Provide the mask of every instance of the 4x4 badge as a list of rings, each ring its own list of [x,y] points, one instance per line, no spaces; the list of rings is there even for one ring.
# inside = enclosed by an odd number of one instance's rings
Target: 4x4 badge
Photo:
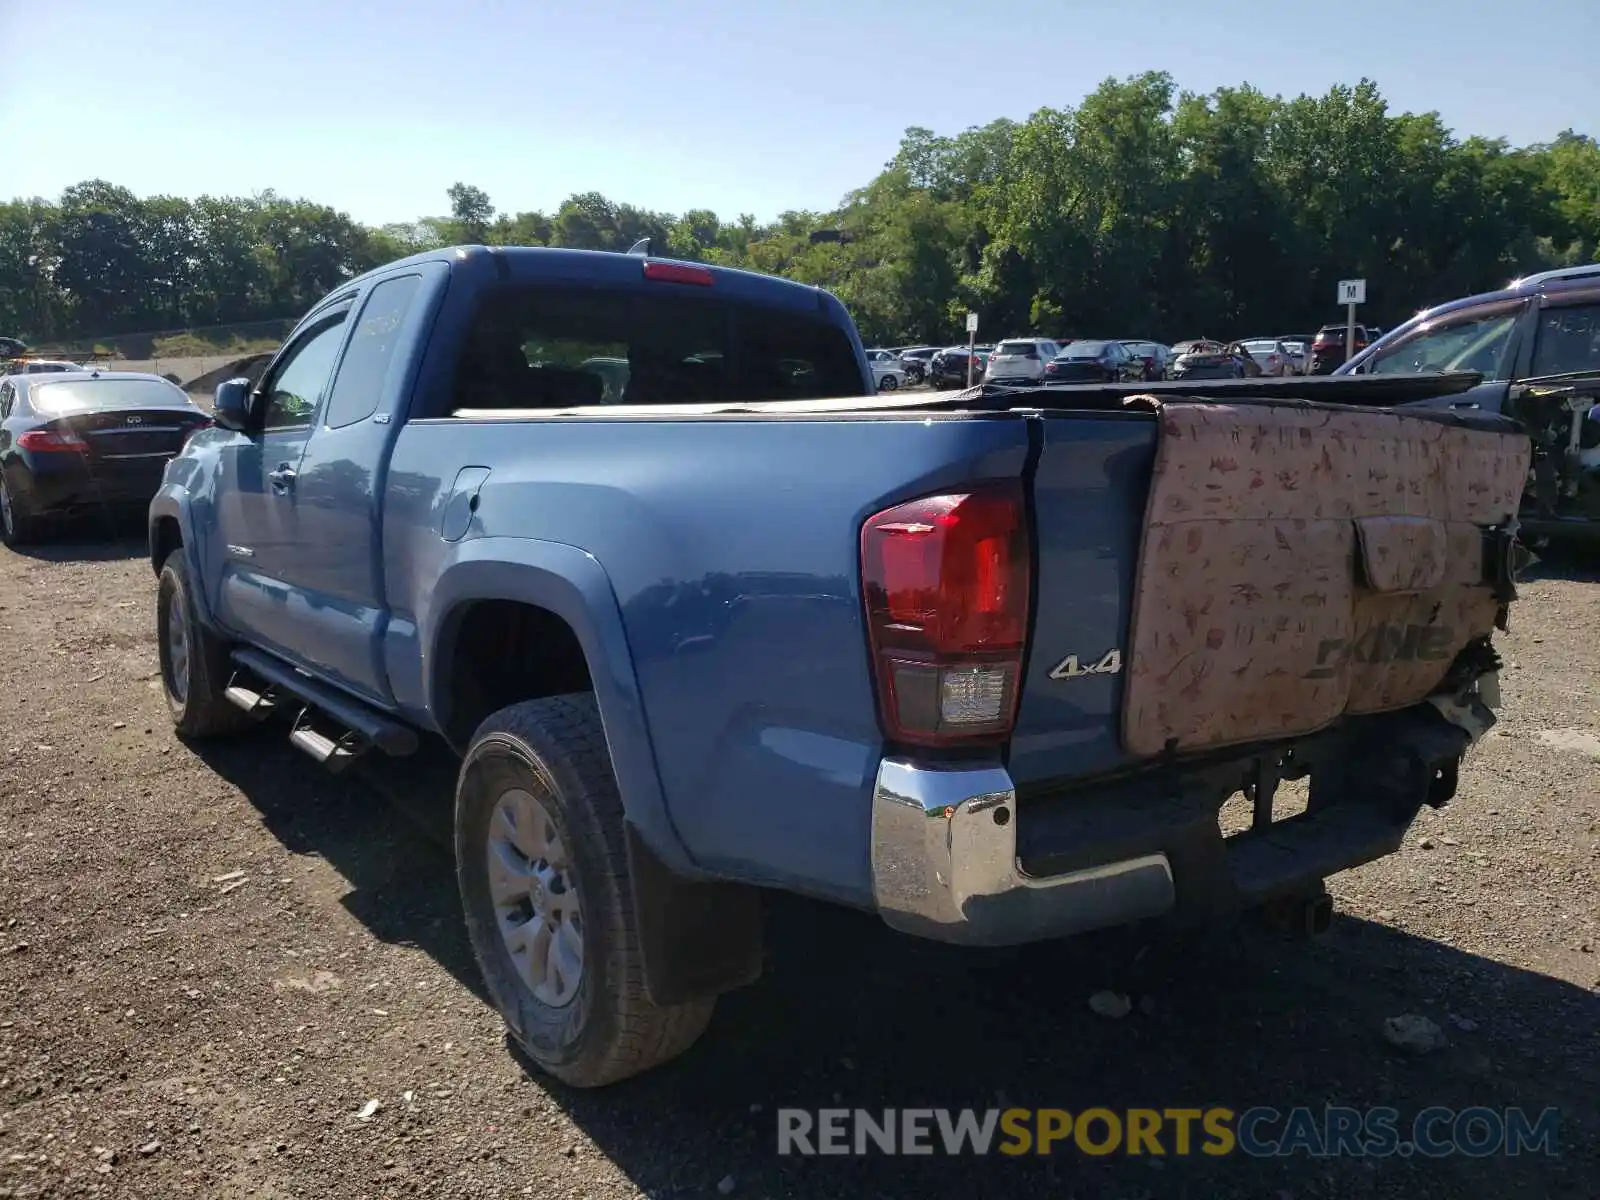
[[[1086,666],[1081,665],[1079,656],[1075,654],[1068,656],[1049,672],[1049,677],[1056,680],[1098,675],[1114,675],[1120,673],[1122,666],[1122,657],[1119,649],[1110,649],[1096,663]]]

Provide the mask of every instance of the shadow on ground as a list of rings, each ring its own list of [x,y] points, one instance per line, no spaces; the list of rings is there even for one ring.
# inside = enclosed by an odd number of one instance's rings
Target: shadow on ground
[[[485,1003],[489,1002],[466,936],[454,875],[449,798],[453,795],[456,763],[443,743],[426,742],[418,755],[398,761],[379,756],[357,763],[346,775],[334,776],[288,745],[285,726],[272,723],[236,739],[196,744],[192,747],[211,769],[237,787],[259,811],[267,829],[293,854],[316,854],[330,863],[352,887],[341,902],[375,936],[386,943],[413,945],[425,952]]]
[[[144,536],[143,519],[107,521],[97,518],[81,518],[60,525],[41,535],[39,540],[10,548],[12,553],[35,560],[60,563],[77,562],[105,562],[127,560],[148,555],[149,548]]]
[[[768,903],[767,973],[757,985],[723,998],[706,1038],[679,1062],[601,1092],[579,1092],[542,1081],[589,1139],[652,1197],[705,1196],[732,1175],[737,1196],[864,1197],[1266,1197],[1593,1197],[1600,1174],[1600,999],[1592,992],[1356,918],[1341,918],[1330,935],[1313,943],[1245,924],[1187,936],[1123,931],[1003,953],[963,951],[892,935],[872,917],[776,895]],[[1090,1157],[1067,1145],[1047,1158],[801,1158],[776,1155],[777,1108],[884,1107],[1234,1108],[1330,1105],[1397,1108],[1402,1139],[1416,1113],[1430,1105],[1560,1110],[1559,1156],[1354,1159],[1206,1157],[1169,1157]],[[322,854],[353,886],[345,904],[381,940],[419,946],[482,999],[454,888],[447,813],[455,766],[442,746],[400,763],[380,762],[331,778],[265,730],[261,738],[202,750],[208,763],[244,791],[289,850]],[[1422,1013],[1444,1026],[1452,1045],[1425,1058],[1400,1055],[1380,1035],[1385,1017]],[[1119,1021],[1092,1014],[1086,998],[1106,987],[1144,1004]]]
[[[1552,579],[1594,583],[1600,581],[1600,542],[1573,542],[1553,544],[1537,551],[1539,560],[1521,573],[1521,578],[1528,581]]]

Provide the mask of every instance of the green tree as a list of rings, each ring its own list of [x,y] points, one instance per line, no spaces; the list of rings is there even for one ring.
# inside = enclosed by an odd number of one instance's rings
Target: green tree
[[[495,215],[495,210],[486,191],[457,181],[447,189],[451,210],[452,240],[462,243],[484,243],[488,238],[489,231]]]
[[[449,212],[372,229],[308,198],[140,197],[101,179],[76,184],[55,201],[18,198],[0,209],[0,331],[34,337],[91,336],[291,317],[351,275],[409,254],[462,242],[621,251],[647,236],[655,253],[779,274],[832,289],[847,303],[867,341],[955,341],[964,311],[979,310],[987,336],[1031,330],[1057,335],[1219,336],[1307,328],[1333,316],[1333,283],[1354,274],[1369,280],[1368,315],[1385,325],[1428,303],[1501,285],[1517,274],[1552,265],[1600,260],[1600,143],[1571,129],[1538,146],[1453,134],[1435,113],[1396,114],[1371,80],[1287,99],[1244,86],[1180,95],[1169,75],[1153,72],[1103,82],[1077,105],[972,126],[952,135],[912,126],[881,171],[826,212],[794,210],[765,223],[746,213],[727,220],[702,207],[674,216],[590,192],[573,193],[554,211],[497,212],[484,190],[459,181],[446,190]]]

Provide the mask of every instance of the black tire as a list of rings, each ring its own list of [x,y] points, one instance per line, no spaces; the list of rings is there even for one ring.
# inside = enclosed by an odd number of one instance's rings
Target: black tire
[[[230,671],[227,646],[197,620],[183,551],[180,547],[169,554],[160,571],[157,598],[157,640],[162,689],[176,730],[181,736],[198,739],[218,736],[243,730],[251,723],[248,715],[223,697]],[[173,619],[182,622],[186,665],[181,687],[174,655],[175,645]]]
[[[29,510],[25,500],[13,492],[3,470],[0,470],[0,540],[10,547],[22,546],[37,540],[40,531],[38,521]]]
[[[571,1086],[591,1088],[613,1083],[663,1064],[688,1050],[706,1029],[716,1001],[708,999],[663,1008],[646,995],[642,953],[629,878],[623,812],[594,696],[581,693],[513,704],[488,717],[477,730],[462,762],[456,793],[455,836],[458,879],[469,936],[489,992],[506,1023],[509,1036],[538,1067]],[[562,888],[576,892],[581,919],[582,962],[575,994],[559,1007],[545,1002],[522,979],[506,942],[490,888],[488,857],[496,803],[514,789],[536,797],[570,860]]]
[[[885,375],[879,384],[879,391],[893,391],[897,389],[898,385],[898,381],[894,375]]]

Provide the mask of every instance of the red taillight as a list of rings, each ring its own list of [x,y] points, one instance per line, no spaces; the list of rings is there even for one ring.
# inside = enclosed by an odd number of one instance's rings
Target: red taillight
[[[17,443],[19,448],[38,453],[86,453],[89,447],[84,440],[71,431],[46,430],[30,430],[18,436]]]
[[[1031,568],[1026,510],[1020,481],[985,484],[968,492],[924,497],[869,517],[862,531],[862,576],[870,638],[886,732],[892,740],[928,746],[1000,741],[1010,733],[1016,709],[1026,635]]]
[[[715,281],[711,270],[704,267],[668,261],[645,261],[643,268],[644,277],[649,280],[706,286],[711,286]]]

